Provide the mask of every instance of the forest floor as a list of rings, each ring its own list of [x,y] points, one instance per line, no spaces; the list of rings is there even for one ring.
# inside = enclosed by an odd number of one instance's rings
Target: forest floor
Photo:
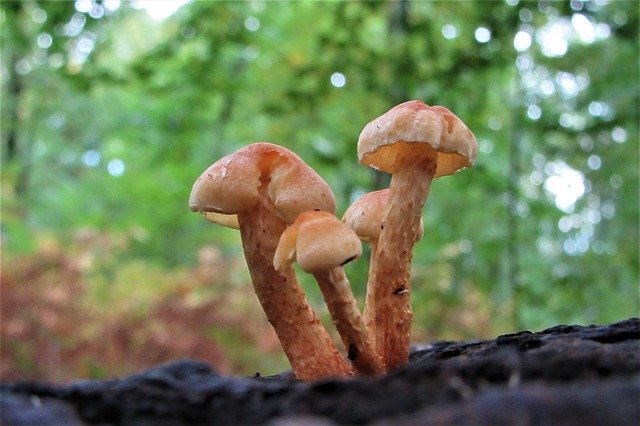
[[[0,423],[4,425],[62,424],[130,424],[143,425],[214,424],[218,425],[245,424],[297,425],[366,424],[393,425],[418,424],[442,425],[463,424],[518,424],[640,425],[640,319],[634,318],[612,324],[599,326],[560,325],[534,334],[528,331],[500,336],[494,340],[454,342],[438,342],[414,348],[409,364],[404,368],[379,378],[332,379],[308,384],[293,380],[288,373],[272,377],[236,377],[219,375],[203,362],[184,360],[158,366],[140,374],[113,380],[80,381],[63,385],[44,382],[20,382],[2,383],[0,387]]]

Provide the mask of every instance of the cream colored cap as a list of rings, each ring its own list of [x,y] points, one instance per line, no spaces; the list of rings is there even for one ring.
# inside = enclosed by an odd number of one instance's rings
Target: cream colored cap
[[[369,242],[378,240],[383,227],[383,222],[386,212],[389,194],[389,188],[371,192],[365,194],[353,203],[345,212],[342,219],[346,226],[354,231],[362,241]],[[419,233],[417,240],[422,239],[424,228],[422,219],[421,217]]]
[[[305,272],[309,272],[329,270],[336,267],[341,266],[358,257],[362,254],[362,246],[357,235],[332,214],[320,211],[308,211],[300,215],[282,234],[274,257],[274,267],[278,270],[284,269],[295,260]]]
[[[249,145],[217,161],[204,171],[194,184],[190,195],[189,204],[192,211],[206,212],[205,217],[209,220],[226,226],[237,227],[237,214],[254,206],[259,199],[262,190],[273,203],[278,215],[287,223],[291,223],[302,211],[319,210],[335,213],[335,196],[326,182],[297,155],[285,148],[269,143],[262,142]]]
[[[446,108],[441,106],[429,106],[420,101],[413,100],[398,105],[366,125],[360,134],[357,147],[359,161],[363,164],[378,170],[389,173],[394,173],[396,165],[396,156],[400,150],[409,149],[413,143],[427,144],[437,152],[437,166],[434,178],[449,175],[462,168],[471,166],[475,162],[477,149],[477,142],[475,137],[465,124],[454,114]]]

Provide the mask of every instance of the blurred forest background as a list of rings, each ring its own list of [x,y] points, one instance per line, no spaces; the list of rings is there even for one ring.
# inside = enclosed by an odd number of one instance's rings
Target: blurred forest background
[[[387,179],[356,163],[356,138],[365,124],[398,103],[412,98],[447,106],[466,122],[480,141],[477,166],[435,182],[424,212],[425,236],[416,246],[413,269],[415,323],[413,340],[492,338],[498,334],[565,323],[604,323],[639,315],[639,4],[635,1],[421,1],[243,2],[143,0],[0,1],[2,101],[1,320],[2,379],[39,378],[61,381],[84,377],[113,377],[183,356],[206,360],[226,374],[272,374],[287,369],[287,363],[251,289],[238,233],[215,226],[188,210],[187,199],[194,180],[211,162],[251,142],[269,141],[292,149],[320,173],[337,193],[339,215],[362,193],[386,185]],[[358,298],[362,300],[369,259],[367,254],[346,269]],[[320,294],[309,279],[301,276],[309,297],[330,328]]]

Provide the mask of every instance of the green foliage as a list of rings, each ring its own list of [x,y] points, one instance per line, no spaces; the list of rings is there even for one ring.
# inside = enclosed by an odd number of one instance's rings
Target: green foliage
[[[41,235],[50,235],[68,245],[79,228],[97,229],[129,241],[90,278],[95,291],[117,305],[118,288],[149,273],[157,283],[167,271],[196,265],[198,249],[213,242],[231,260],[241,253],[238,233],[213,226],[187,210],[190,186],[203,169],[222,156],[254,141],[270,141],[294,150],[326,179],[337,195],[339,215],[356,196],[385,184],[387,179],[356,163],[356,141],[362,126],[395,104],[413,98],[447,106],[466,122],[479,139],[477,166],[435,182],[424,212],[425,234],[414,255],[416,338],[425,339],[491,335],[523,328],[540,328],[563,322],[607,322],[639,314],[639,162],[638,11],[636,1],[506,2],[402,2],[224,2],[192,1],[162,22],[123,2],[115,11],[94,0],[92,12],[75,10],[75,2],[9,1],[0,2],[2,52],[2,250],[9,254],[33,252]],[[347,270],[359,297],[363,295],[368,265],[366,255]],[[130,303],[153,303],[152,285]],[[319,305],[319,293],[303,278],[309,294]],[[216,339],[241,345],[225,333],[215,332]]]

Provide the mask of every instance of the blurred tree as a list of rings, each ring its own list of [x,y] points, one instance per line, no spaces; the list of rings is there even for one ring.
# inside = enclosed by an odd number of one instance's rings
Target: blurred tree
[[[240,253],[237,234],[214,227],[188,213],[186,202],[193,179],[214,160],[252,141],[270,141],[293,149],[328,181],[337,196],[340,214],[353,199],[385,182],[357,163],[355,150],[358,133],[367,122],[408,97],[447,106],[468,124],[480,141],[476,167],[435,183],[425,210],[425,238],[417,245],[414,263],[417,338],[482,336],[523,328],[540,328],[562,322],[606,322],[638,314],[638,169],[638,81],[638,11],[636,1],[599,1],[411,2],[190,2],[164,21],[154,21],[134,2],[79,0],[75,2],[0,2],[2,30],[2,249],[11,252],[32,247],[28,242],[45,231],[64,239],[81,225],[130,234],[134,244],[121,253],[122,259],[140,258],[169,267],[194,263],[197,249],[213,241],[228,253]],[[356,289],[362,295],[367,267],[364,259],[348,268]]]

